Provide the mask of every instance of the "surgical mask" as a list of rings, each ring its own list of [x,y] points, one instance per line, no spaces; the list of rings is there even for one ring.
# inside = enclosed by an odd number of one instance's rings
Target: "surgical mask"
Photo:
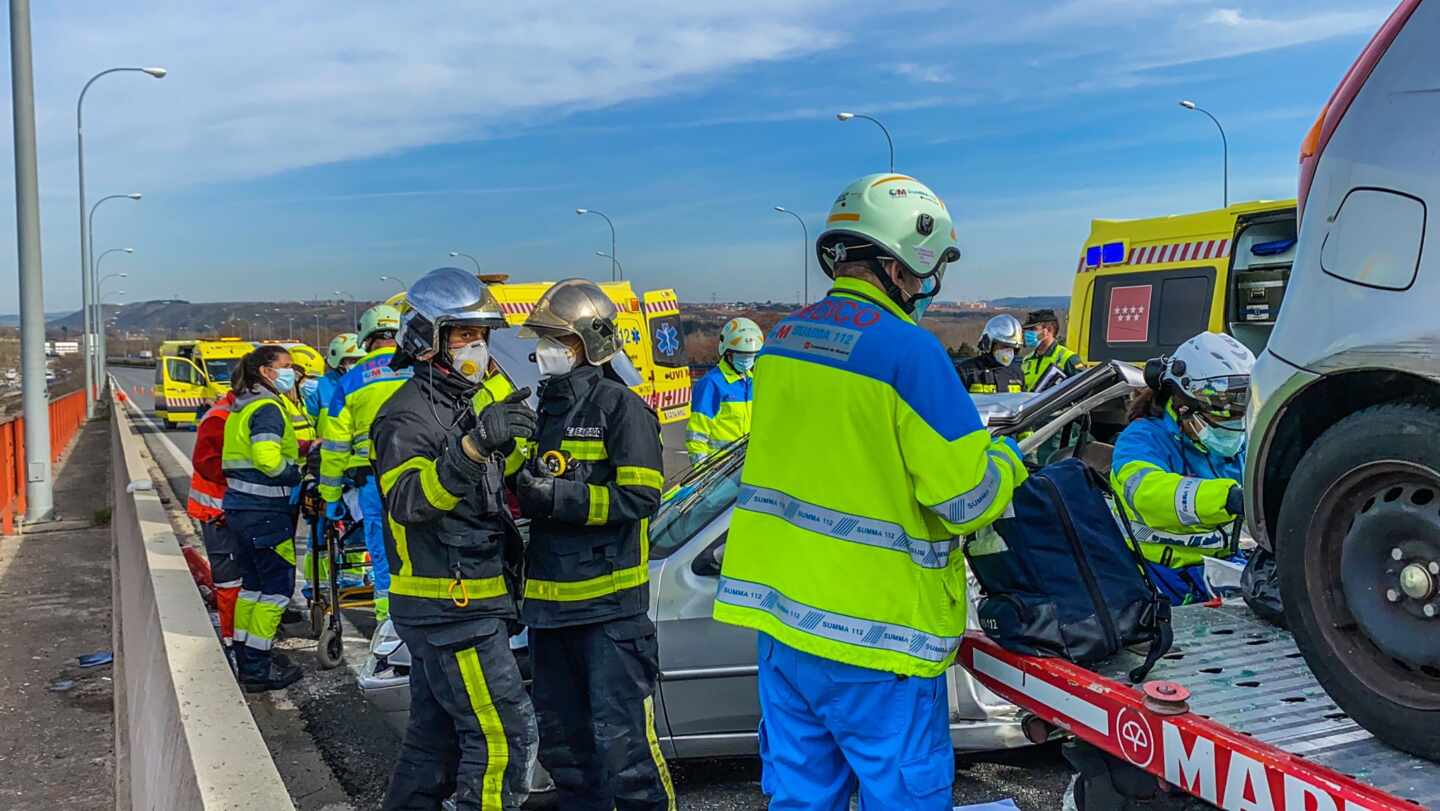
[[[483,379],[489,367],[490,357],[487,340],[480,339],[450,350],[452,368],[465,379],[473,383],[478,383]]]
[[[730,352],[730,358],[731,364],[735,370],[743,374],[747,374],[753,369],[756,358],[756,353],[752,353]]]
[[[923,317],[930,304],[938,294],[940,285],[940,277],[943,273],[943,271],[922,280],[920,291],[912,301],[913,307],[911,317],[917,324]]]
[[[567,373],[575,368],[577,360],[572,349],[564,343],[549,337],[540,337],[534,355],[541,376],[553,376]]]
[[[995,350],[994,355],[995,360],[1002,366],[1008,366],[1013,362],[1016,352],[1013,348],[1006,347]]]
[[[1197,418],[1197,439],[1210,452],[1224,459],[1230,459],[1239,455],[1245,449],[1246,439],[1242,421],[1225,422],[1224,427],[1215,427]]]
[[[274,369],[276,376],[272,382],[277,392],[285,394],[291,391],[296,386],[296,374],[294,369],[290,367]]]
[[[1036,348],[1039,344],[1039,335],[1037,331],[1033,330],[1025,330],[1023,336],[1024,346],[1027,348]]]
[[[317,392],[319,380],[307,377],[300,385],[302,395],[308,398],[312,396]]]

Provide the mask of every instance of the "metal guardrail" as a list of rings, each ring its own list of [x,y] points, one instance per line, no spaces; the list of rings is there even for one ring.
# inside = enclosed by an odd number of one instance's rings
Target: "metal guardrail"
[[[139,423],[119,397],[112,397],[111,443],[114,485],[113,558],[117,809],[294,809],[293,803],[226,660],[167,513],[152,482]]]
[[[26,508],[26,460],[23,417],[14,417],[0,423],[0,530],[5,534],[13,533],[15,517],[24,513]],[[78,434],[86,419],[84,390],[63,395],[49,403],[51,462],[56,462]]]

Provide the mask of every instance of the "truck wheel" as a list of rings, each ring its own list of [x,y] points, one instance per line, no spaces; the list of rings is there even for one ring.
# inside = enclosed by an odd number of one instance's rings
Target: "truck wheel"
[[[1360,725],[1391,745],[1426,758],[1440,759],[1440,410],[1408,402],[1369,408],[1337,422],[1310,447],[1292,474],[1279,515],[1276,542],[1281,592],[1289,625],[1308,664],[1332,699]]]

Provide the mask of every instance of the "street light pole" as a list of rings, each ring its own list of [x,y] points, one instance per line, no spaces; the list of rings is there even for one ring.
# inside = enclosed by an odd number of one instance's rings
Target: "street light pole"
[[[836,115],[837,120],[843,122],[856,118],[868,120],[878,126],[884,134],[889,148],[890,161],[889,165],[891,174],[895,172],[894,150],[893,141],[887,128],[877,119],[869,115],[846,112],[841,112]]]
[[[356,301],[354,295],[345,291],[337,290],[333,294],[343,297],[348,296],[350,299],[352,306],[352,316],[351,323],[356,325],[358,328],[358,314],[356,308]]]
[[[1223,205],[1228,208],[1228,140],[1222,125],[1216,117],[1207,110],[1200,107],[1190,100],[1183,100],[1178,103],[1182,108],[1203,113],[1215,123],[1222,139],[1223,179]]]
[[[24,418],[26,523],[48,520],[53,512],[53,500],[48,393],[46,382],[45,326],[38,190],[29,0],[10,0],[10,35],[17,242],[21,326],[22,412]],[[87,398],[93,396],[87,384]]]
[[[810,245],[808,235],[808,228],[805,222],[797,213],[780,206],[774,206],[776,212],[790,215],[796,219],[802,227],[803,241],[802,245],[803,279],[804,297],[801,303],[802,307],[809,303],[808,288],[808,258],[810,250]]]
[[[623,268],[614,257],[612,254],[597,250],[594,254],[600,257],[610,259],[612,263],[612,281],[616,281],[623,278]],[[615,274],[618,267],[619,273],[618,278]]]
[[[108,195],[101,198],[90,208],[87,219],[88,243],[92,257],[90,278],[93,285],[97,276],[96,263],[93,259],[93,240],[95,211],[106,201],[114,199],[128,199],[138,201],[143,197],[138,193]],[[96,336],[96,344],[103,344],[101,321],[103,317],[97,302],[93,308],[94,312],[87,313],[85,330]],[[105,360],[102,353],[97,353],[94,358],[87,357],[87,362],[94,363],[94,379],[104,382]],[[98,302],[92,288],[90,301]]]
[[[400,288],[400,292],[403,293],[408,290],[408,285],[402,280],[392,276],[386,275],[379,276],[380,281],[386,281],[396,283]]]
[[[576,214],[582,216],[586,214],[593,214],[599,216],[605,220],[610,229],[612,246],[609,255],[612,261],[612,281],[618,280],[619,276],[619,264],[616,258],[616,238],[615,229],[613,223],[607,215],[602,212],[596,210],[583,208],[576,208]]]
[[[316,343],[315,345],[317,349],[319,348],[322,340],[321,327],[321,315],[317,313],[314,316],[316,323]]]
[[[92,349],[90,345],[94,338],[89,333],[88,318],[91,306],[90,291],[92,282],[89,261],[90,255],[85,188],[83,133],[83,101],[90,86],[102,76],[119,72],[141,72],[158,79],[167,75],[166,69],[158,67],[118,67],[104,70],[92,76],[84,85],[77,100],[76,114],[77,157],[82,275],[82,308],[86,316],[86,325],[82,336],[87,360]],[[94,394],[93,365],[87,361],[85,373],[87,416],[94,416]],[[28,19],[28,7],[26,13]]]
[[[134,248],[110,249],[102,253],[95,263],[92,273],[93,277],[97,279],[92,297],[96,303],[96,308],[98,315],[96,322],[96,332],[98,356],[97,374],[102,381],[105,373],[107,346],[103,306],[100,302],[100,290],[104,281],[113,278],[124,278],[129,275],[125,273],[110,274],[103,279],[99,277],[100,260],[112,252],[134,253]]]
[[[467,253],[456,251],[450,251],[449,256],[453,258],[462,256],[470,260],[475,265],[477,275],[483,273],[481,266],[477,259],[473,256]]]

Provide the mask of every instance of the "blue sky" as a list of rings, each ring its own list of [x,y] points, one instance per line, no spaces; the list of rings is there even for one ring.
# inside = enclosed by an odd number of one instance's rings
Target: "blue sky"
[[[856,176],[887,168],[884,136],[867,121],[836,122],[838,110],[870,113],[884,120],[896,139],[896,165],[937,189],[955,215],[965,259],[948,274],[942,299],[1066,293],[1090,217],[1136,217],[1213,207],[1220,203],[1220,141],[1210,120],[1175,105],[1191,97],[1224,121],[1231,143],[1231,200],[1294,196],[1297,145],[1330,92],[1394,3],[1275,0],[1081,0],[975,3],[730,0],[725,3],[116,3],[78,1],[34,4],[46,310],[79,306],[79,273],[73,117],[75,95],[90,73],[112,65],[163,65],[167,79],[120,73],[97,81],[85,103],[88,196],[141,191],[142,202],[109,201],[96,216],[95,248],[135,247],[134,256],[110,255],[102,272],[127,272],[125,301],[175,296],[196,300],[308,299],[341,288],[363,298],[390,292],[381,274],[413,279],[460,249],[517,278],[608,277],[609,232],[600,218],[575,216],[577,205],[606,211],[615,222],[626,276],[643,288],[675,286],[683,299],[795,299],[801,286],[800,225],[771,209],[780,204],[804,215],[813,239],[836,192]],[[1,239],[0,312],[16,310],[13,195],[6,195]],[[8,126],[0,144],[0,171],[14,177]],[[824,284],[811,255],[811,294]]]

